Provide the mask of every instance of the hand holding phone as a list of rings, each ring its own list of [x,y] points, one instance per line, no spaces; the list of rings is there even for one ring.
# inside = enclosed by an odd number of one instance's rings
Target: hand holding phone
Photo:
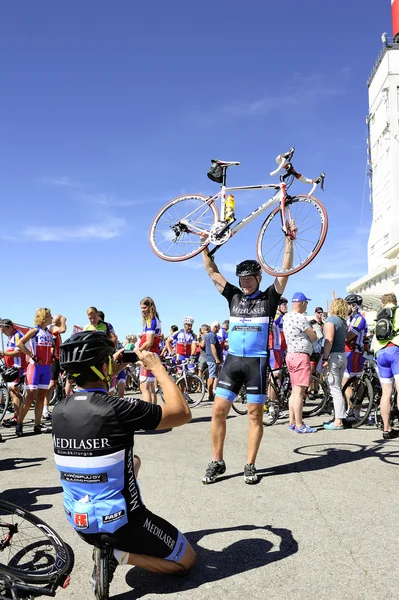
[[[133,364],[139,360],[139,358],[135,351],[125,351],[121,354],[120,358],[122,362]]]

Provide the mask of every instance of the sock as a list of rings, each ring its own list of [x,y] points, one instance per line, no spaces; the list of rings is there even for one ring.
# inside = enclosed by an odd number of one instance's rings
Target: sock
[[[114,549],[113,554],[114,552],[114,556],[118,563],[122,565],[128,564],[129,553],[127,552],[116,549]]]

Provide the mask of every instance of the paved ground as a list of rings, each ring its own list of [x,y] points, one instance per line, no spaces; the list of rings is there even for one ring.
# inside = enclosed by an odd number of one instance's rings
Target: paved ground
[[[161,597],[183,600],[216,599],[316,599],[385,600],[398,598],[398,572],[399,538],[396,533],[399,510],[398,480],[399,476],[399,441],[382,442],[380,431],[374,428],[329,432],[320,429],[316,434],[302,436],[287,430],[284,420],[266,430],[256,465],[262,477],[258,485],[250,486],[243,483],[243,468],[246,458],[247,417],[233,415],[229,418],[226,451],[227,473],[213,485],[203,486],[201,479],[210,456],[209,433],[211,405],[195,408],[192,422],[184,427],[164,433],[136,435],[136,449],[143,461],[140,479],[142,494],[149,508],[177,525],[187,536],[198,552],[198,567],[187,579],[161,577],[128,567],[119,568],[111,587],[111,597],[116,600],[151,599]],[[33,511],[55,528],[75,550],[75,567],[70,587],[56,595],[66,600],[91,598],[90,575],[92,566],[90,549],[78,537],[64,519],[61,489],[52,457],[51,439],[50,435],[30,436],[31,426],[25,426],[27,436],[16,439],[11,430],[1,429],[5,443],[0,445],[1,497],[20,504]],[[308,421],[319,426],[324,418],[318,417]]]

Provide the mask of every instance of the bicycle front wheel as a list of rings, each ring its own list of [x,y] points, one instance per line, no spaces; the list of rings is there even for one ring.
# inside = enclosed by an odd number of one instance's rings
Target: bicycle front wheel
[[[196,375],[188,375],[185,377],[183,376],[176,381],[176,385],[180,388],[190,408],[196,407],[200,404],[204,397],[206,388],[202,379]]]
[[[188,195],[176,198],[163,207],[156,216],[151,226],[149,236],[150,245],[157,256],[167,261],[176,262],[186,260],[199,254],[209,243],[201,243],[201,234],[209,232],[211,228],[219,219],[219,214],[215,203],[205,196],[201,195]]]
[[[58,585],[62,585],[73,568],[73,552],[62,540],[55,531],[43,521],[31,513],[13,504],[0,500],[0,557],[2,570],[28,583],[52,583],[56,581]]]
[[[322,413],[329,398],[329,390],[323,379],[315,375],[311,375],[311,383],[305,392],[303,409],[302,414],[306,417],[316,416]]]
[[[294,255],[292,267],[284,271],[282,269],[283,260],[286,243],[286,237],[282,229],[280,205],[276,207],[267,217],[260,230],[257,242],[257,255],[262,268],[269,274],[275,276],[287,276],[296,273],[308,265],[316,256],[320,250],[325,240],[328,227],[328,219],[326,211],[322,203],[312,196],[300,195],[287,200],[284,218],[288,221],[294,221],[297,229],[293,242]]]
[[[8,387],[5,383],[1,385],[0,386],[0,424],[1,424],[6,414],[9,407],[11,407],[10,395]]]
[[[342,391],[344,396],[347,400],[348,406],[348,415],[346,420],[351,427],[355,428],[359,427],[365,423],[369,416],[373,406],[374,398],[372,385],[370,381],[367,377],[351,377],[345,384]]]

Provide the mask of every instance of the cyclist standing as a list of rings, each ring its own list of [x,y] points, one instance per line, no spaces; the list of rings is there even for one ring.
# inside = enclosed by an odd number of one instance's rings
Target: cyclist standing
[[[107,393],[113,372],[118,370],[116,362],[113,362],[114,344],[105,333],[79,332],[61,345],[60,366],[72,375],[80,389],[71,396],[64,399],[53,410],[53,441],[55,462],[60,473],[66,516],[77,532],[88,543],[98,548],[106,544],[109,545],[110,582],[117,564],[135,565],[154,573],[183,574],[195,565],[195,553],[183,534],[161,517],[151,513],[144,504],[137,482],[140,459],[134,455],[134,432],[140,429],[160,430],[176,427],[191,421],[191,412],[180,391],[164,369],[157,354],[135,350],[146,369],[153,372],[162,386],[166,405],[161,407],[138,399],[110,397]],[[114,355],[114,360],[119,358],[123,350]],[[93,573],[96,585],[96,573]]]
[[[18,341],[23,338],[23,334],[18,330],[10,319],[2,319],[0,322],[0,326],[1,332],[7,336],[7,342],[6,349],[3,356],[0,352],[0,358],[4,358],[5,364],[7,368],[14,367],[19,370],[19,375],[17,379],[7,384],[11,397],[14,409],[14,415],[11,419],[2,422],[4,427],[17,426],[21,402],[19,386],[27,365],[26,359],[17,346]]]
[[[348,306],[348,317],[347,321],[348,331],[345,344],[345,349],[347,357],[347,364],[342,383],[343,387],[350,377],[355,376],[360,376],[362,373],[365,359],[363,355],[363,351],[364,339],[367,335],[367,322],[360,312],[363,302],[362,296],[355,294],[350,294],[344,298]],[[354,408],[354,417],[358,418],[360,413],[358,408]],[[349,388],[347,393],[351,393]]]
[[[269,328],[276,313],[279,300],[286,286],[288,277],[277,277],[272,285],[263,292],[259,289],[262,278],[262,270],[260,264],[253,260],[246,260],[237,265],[236,274],[239,278],[239,288],[227,282],[206,249],[202,253],[206,271],[219,291],[228,301],[230,310],[229,350],[221,371],[216,389],[211,424],[211,438],[213,457],[202,480],[204,484],[213,483],[217,477],[225,472],[226,466],[223,457],[224,444],[226,433],[226,420],[232,404],[243,384],[247,387],[249,429],[247,463],[244,468],[244,482],[252,485],[258,479],[255,466],[256,457],[263,434],[263,425],[262,418],[266,396]],[[286,270],[291,267],[293,260],[293,248],[292,241],[287,235],[282,269]]]

